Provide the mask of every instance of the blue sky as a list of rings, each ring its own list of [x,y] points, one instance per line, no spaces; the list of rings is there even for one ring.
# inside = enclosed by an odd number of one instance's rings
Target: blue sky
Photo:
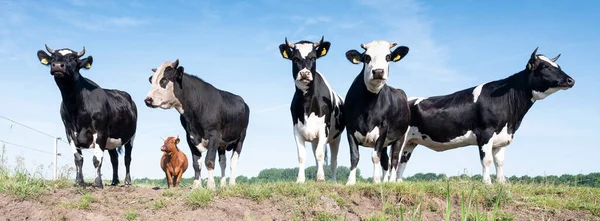
[[[291,41],[308,40],[317,41],[323,34],[332,44],[328,55],[318,60],[317,67],[325,76],[335,91],[344,96],[352,81],[362,67],[346,61],[344,54],[349,49],[360,49],[360,44],[377,39],[397,42],[410,48],[409,54],[400,62],[391,64],[388,84],[404,89],[409,96],[429,96],[446,94],[482,83],[506,77],[523,69],[532,51],[539,46],[538,52],[552,57],[562,52],[558,62],[566,73],[576,79],[576,86],[570,90],[559,92],[535,104],[526,116],[513,142],[506,151],[505,173],[509,176],[599,172],[600,147],[595,140],[600,122],[600,63],[595,60],[600,47],[600,15],[594,10],[600,7],[600,2],[532,1],[426,1],[404,0],[313,1],[295,2],[269,0],[247,1],[111,1],[96,2],[71,0],[40,4],[33,1],[1,1],[0,6],[0,55],[2,104],[0,114],[53,135],[64,137],[64,130],[59,114],[60,94],[47,68],[39,63],[35,53],[47,44],[52,48],[69,48],[79,51],[85,45],[87,54],[95,57],[91,70],[82,70],[82,74],[104,87],[128,91],[137,103],[139,114],[138,130],[133,153],[132,178],[165,177],[159,165],[161,137],[184,135],[176,110],[149,109],[142,102],[150,87],[148,77],[152,74],[150,69],[178,58],[188,73],[198,76],[219,88],[241,95],[251,107],[250,126],[238,166],[240,175],[253,176],[265,168],[298,166],[289,106],[294,90],[290,62],[280,57],[277,46],[287,37]],[[477,148],[473,146],[438,153],[419,145],[411,157],[405,175],[421,172],[445,173],[449,175],[482,173]],[[33,148],[52,151],[52,140],[18,126],[9,129],[11,123],[0,119],[0,139]],[[22,155],[28,168],[52,164],[52,155],[8,145],[5,156],[13,163],[16,156]],[[360,168],[364,176],[372,176],[371,149],[361,148]],[[67,145],[60,143],[59,165],[73,165],[73,156]],[[339,165],[350,166],[347,139],[343,137],[338,160]],[[84,176],[91,179],[93,168],[90,152],[85,152]],[[112,169],[105,152],[104,178],[109,180]],[[307,167],[315,164],[309,147]],[[193,177],[191,165],[183,177]],[[124,168],[121,155],[120,173],[123,180]],[[179,146],[191,158],[187,145]]]

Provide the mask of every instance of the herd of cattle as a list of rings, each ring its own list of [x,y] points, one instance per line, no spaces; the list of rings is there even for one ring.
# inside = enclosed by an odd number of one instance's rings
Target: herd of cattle
[[[352,49],[344,54],[352,64],[362,64],[362,70],[357,74],[344,100],[337,94],[316,67],[316,60],[328,54],[331,43],[321,38],[319,42],[301,41],[292,44],[286,40],[278,47],[282,57],[291,61],[293,77],[296,89],[290,107],[299,162],[297,183],[305,182],[306,141],[311,143],[317,166],[317,181],[325,181],[324,162],[327,157],[326,144],[329,144],[333,180],[336,181],[337,156],[344,129],[350,147],[351,169],[347,184],[356,184],[356,170],[359,159],[359,145],[372,149],[373,183],[402,181],[403,173],[415,147],[421,145],[436,151],[442,151],[473,145],[478,145],[484,183],[491,184],[490,169],[493,160],[496,170],[497,182],[503,183],[504,148],[510,144],[524,116],[534,103],[559,90],[565,90],[574,86],[574,79],[565,74],[555,62],[560,55],[550,59],[534,50],[524,70],[500,80],[492,81],[446,95],[427,97],[407,97],[404,90],[387,85],[390,62],[398,62],[408,54],[409,48],[396,43],[378,40],[361,45],[362,52]],[[118,155],[125,145],[126,186],[131,184],[130,172],[131,156],[137,124],[137,106],[126,91],[103,88],[79,73],[81,68],[90,69],[93,62],[92,56],[84,57],[85,47],[79,52],[66,48],[55,50],[46,46],[46,52],[40,49],[36,54],[42,64],[50,67],[50,72],[63,95],[60,112],[68,141],[73,151],[76,173],[75,185],[83,185],[82,167],[83,163],[82,149],[90,148],[94,150],[93,163],[97,173],[93,186],[102,188],[101,170],[104,150],[108,150],[113,170],[112,186],[119,184],[118,171]],[[221,185],[225,185],[226,151],[232,151],[229,185],[235,185],[237,164],[243,145],[249,121],[250,109],[241,96],[219,89],[197,77],[186,73],[177,58],[174,62],[164,62],[156,68],[152,68],[153,75],[149,77],[151,88],[144,101],[148,108],[177,109],[181,123],[186,132],[185,138],[191,151],[194,171],[194,187],[200,187],[201,157],[205,152],[205,165],[208,171],[207,188],[215,188],[214,171],[217,152],[221,169]],[[178,184],[188,165],[187,157],[177,147],[179,137],[168,137],[161,149],[164,153],[161,163],[170,187]],[[389,145],[391,158],[387,154]]]

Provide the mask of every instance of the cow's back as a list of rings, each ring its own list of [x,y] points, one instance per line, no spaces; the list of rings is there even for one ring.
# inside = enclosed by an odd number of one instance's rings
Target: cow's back
[[[126,92],[120,90],[108,89],[103,89],[106,93],[107,97],[107,101],[109,105],[110,119],[109,118],[110,124],[110,137],[115,138],[121,138],[128,139],[132,137],[135,133],[137,124],[137,108],[135,104],[130,95]]]

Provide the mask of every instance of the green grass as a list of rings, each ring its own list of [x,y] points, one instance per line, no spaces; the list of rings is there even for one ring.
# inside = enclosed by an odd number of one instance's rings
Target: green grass
[[[139,215],[137,211],[133,210],[127,210],[124,214],[125,219],[129,221],[135,220]]]
[[[152,205],[152,208],[156,210],[164,208],[166,205],[166,201],[161,199],[157,199],[159,200],[154,201]]]
[[[185,198],[185,203],[191,207],[195,209],[198,208],[205,208],[210,205],[211,202],[213,198],[213,193],[211,190],[203,189],[197,189],[190,191]]]

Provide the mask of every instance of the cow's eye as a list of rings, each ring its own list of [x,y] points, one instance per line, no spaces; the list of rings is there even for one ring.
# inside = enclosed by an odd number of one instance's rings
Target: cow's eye
[[[363,60],[364,63],[369,63],[371,61],[371,57],[368,55],[364,55]]]
[[[166,84],[167,83],[167,79],[165,78],[164,78],[160,80],[160,84]]]
[[[391,61],[391,55],[389,54],[387,55],[386,56],[386,61]]]

